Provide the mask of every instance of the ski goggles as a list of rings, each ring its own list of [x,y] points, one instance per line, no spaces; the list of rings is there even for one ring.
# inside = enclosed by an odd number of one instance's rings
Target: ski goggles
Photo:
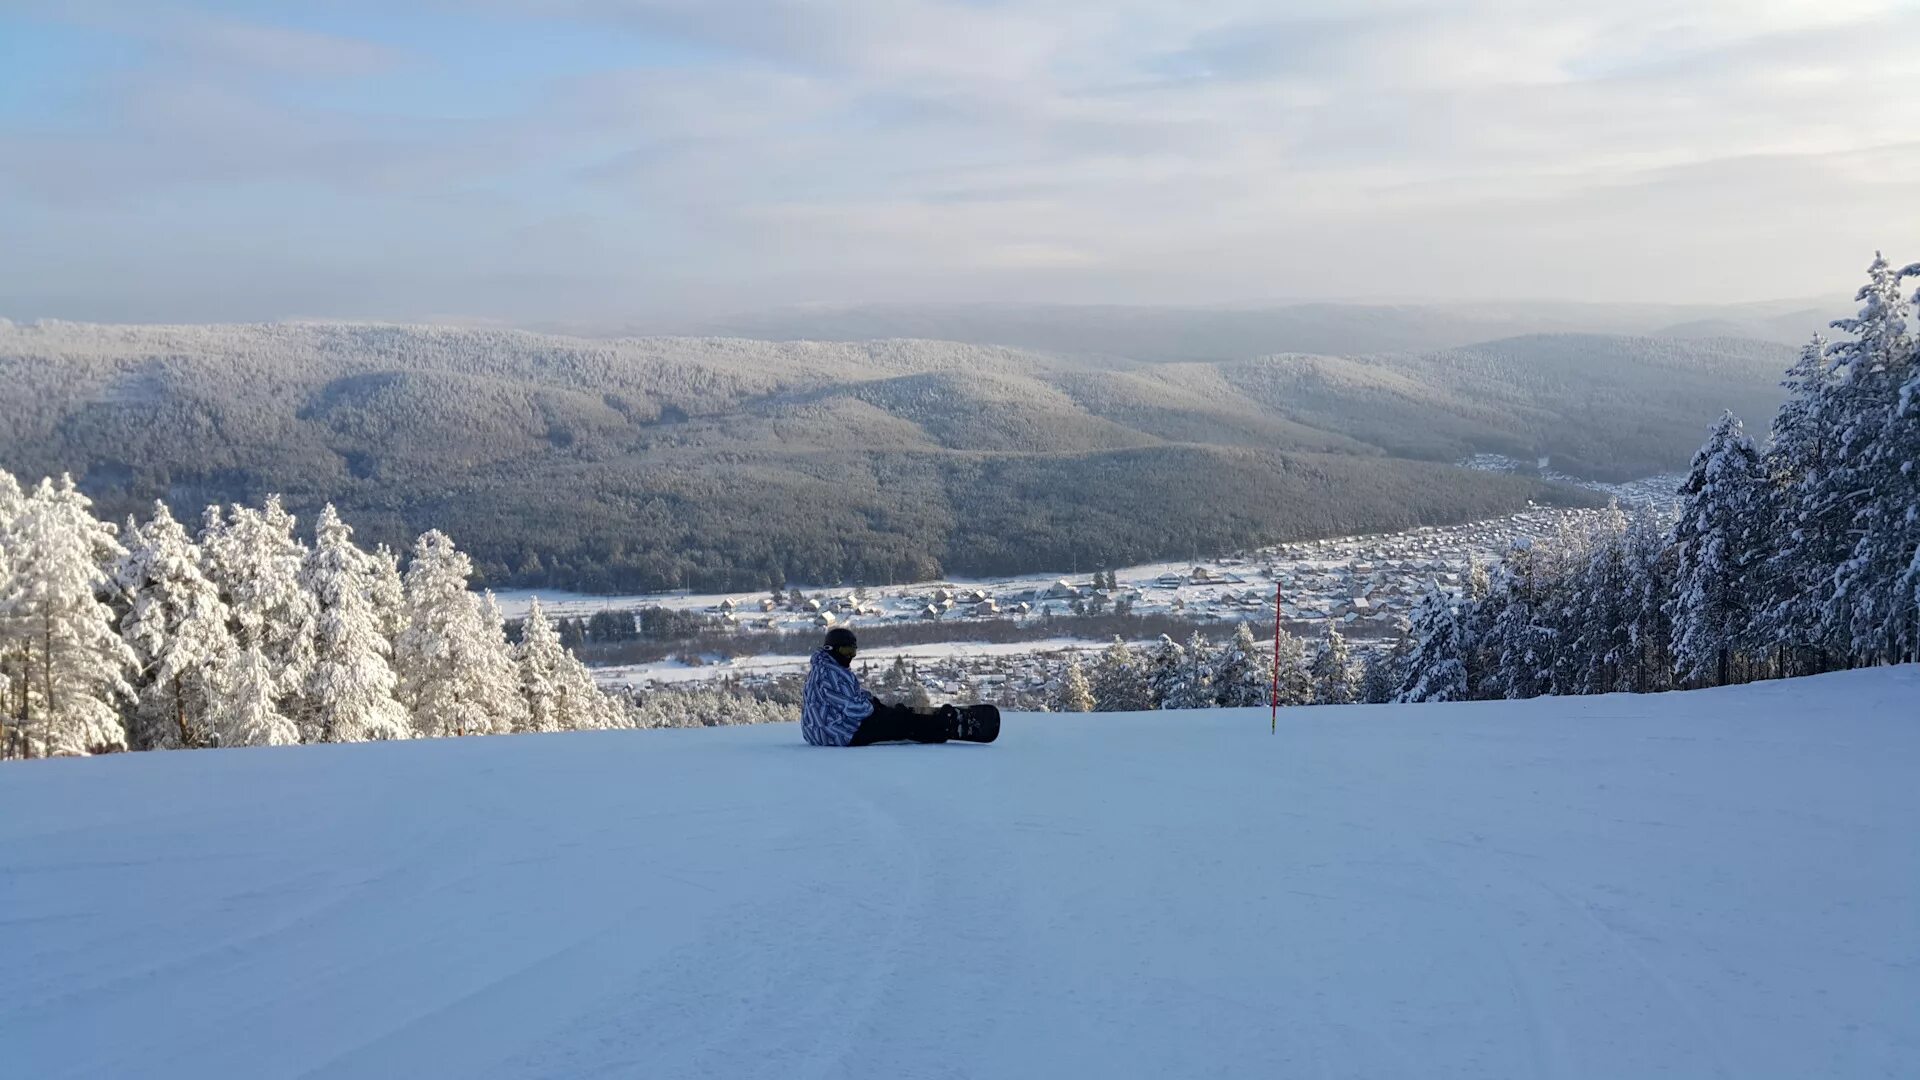
[[[831,651],[834,655],[843,659],[850,660],[854,658],[857,653],[857,646],[853,645],[837,645],[831,647]]]

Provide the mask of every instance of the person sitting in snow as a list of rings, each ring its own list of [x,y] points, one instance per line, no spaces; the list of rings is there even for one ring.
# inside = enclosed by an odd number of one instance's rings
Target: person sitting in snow
[[[818,746],[858,746],[891,741],[938,743],[962,736],[963,719],[957,708],[949,704],[935,709],[915,709],[900,705],[883,703],[862,688],[850,665],[857,654],[857,638],[849,628],[837,627],[829,630],[821,647],[813,654],[803,694],[802,731],[807,743]]]

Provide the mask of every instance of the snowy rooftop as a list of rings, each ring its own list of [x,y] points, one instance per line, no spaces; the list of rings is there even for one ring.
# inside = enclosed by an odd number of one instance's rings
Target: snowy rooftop
[[[999,744],[812,750],[790,725],[131,755],[0,765],[0,1028],[9,1077],[980,1077],[1349,1076],[1375,1078],[1920,1076],[1920,854],[1909,825],[1920,817],[1920,729],[1913,722],[1920,670],[1908,666],[1685,694],[1441,705],[1286,709],[1278,736],[1262,712],[1011,717]]]

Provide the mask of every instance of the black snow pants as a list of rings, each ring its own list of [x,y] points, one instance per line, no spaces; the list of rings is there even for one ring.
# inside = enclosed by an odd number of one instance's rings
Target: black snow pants
[[[951,721],[941,710],[917,710],[903,706],[876,702],[873,712],[863,721],[848,745],[859,746],[880,742],[909,741],[924,743],[946,742],[951,736]]]

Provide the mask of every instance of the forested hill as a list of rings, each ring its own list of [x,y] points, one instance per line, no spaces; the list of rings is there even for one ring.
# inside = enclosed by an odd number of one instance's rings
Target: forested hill
[[[0,466],[26,476],[70,470],[111,515],[163,496],[186,516],[208,502],[253,501],[275,490],[302,516],[333,500],[367,541],[399,542],[430,526],[448,531],[474,554],[483,580],[596,589],[757,588],[776,582],[889,581],[936,575],[1115,565],[1275,541],[1494,515],[1550,493],[1533,480],[1468,472],[1446,464],[1474,451],[1551,456],[1559,469],[1611,479],[1682,466],[1722,408],[1769,416],[1790,349],[1749,341],[1540,335],[1439,352],[1340,358],[1297,354],[1203,364],[1074,358],[1003,348],[916,340],[834,343],[675,338],[602,341],[511,332],[335,323],[189,327],[0,323],[0,371],[9,422],[0,427]]]

